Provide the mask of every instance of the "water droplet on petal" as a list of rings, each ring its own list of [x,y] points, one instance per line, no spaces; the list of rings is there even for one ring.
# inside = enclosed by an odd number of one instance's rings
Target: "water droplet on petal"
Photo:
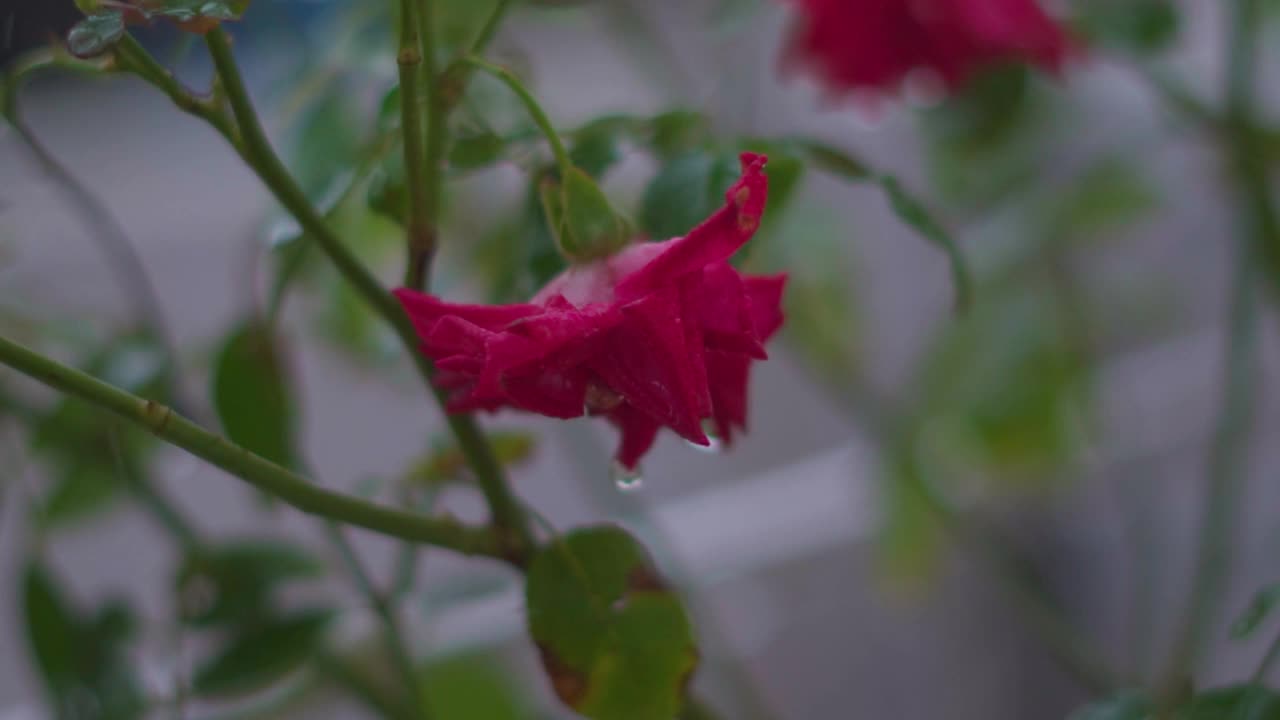
[[[718,454],[722,452],[724,444],[716,429],[715,422],[707,418],[702,424],[703,431],[708,440],[707,445],[702,445],[685,440],[688,446],[700,452],[708,454]]]
[[[644,479],[639,467],[633,468],[627,468],[620,463],[615,461],[611,469],[611,475],[614,482],[615,486],[619,491],[627,493],[636,492],[643,489]]]

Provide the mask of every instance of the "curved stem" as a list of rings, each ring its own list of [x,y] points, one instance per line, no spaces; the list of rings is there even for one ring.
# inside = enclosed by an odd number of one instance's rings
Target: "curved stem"
[[[502,549],[494,533],[464,526],[452,519],[436,519],[391,509],[317,487],[306,479],[227,440],[208,431],[165,406],[129,393],[46,357],[8,339],[0,338],[0,362],[53,388],[77,397],[109,411],[293,506],[306,513],[365,528],[382,534],[450,549],[463,554],[499,556]]]
[[[479,56],[483,53],[496,34],[502,20],[512,4],[511,0],[498,0],[491,13],[465,53],[469,56]]]
[[[116,56],[122,68],[134,74],[163,91],[179,109],[207,122],[233,145],[239,147],[239,139],[234,125],[215,99],[198,97],[176,80],[172,72],[163,66],[130,35],[126,33],[118,42],[115,48]]]
[[[282,204],[298,221],[303,230],[312,236],[343,277],[395,331],[442,408],[446,405],[444,393],[431,382],[435,372],[434,366],[419,349],[419,340],[412,324],[396,301],[340,241],[309,201],[273,150],[258,119],[232,54],[227,36],[220,27],[205,34],[206,42],[241,134],[240,153]],[[504,470],[472,416],[449,414],[447,422],[475,475],[488,504],[494,525],[498,530],[508,559],[516,561],[526,555],[535,542],[521,505],[507,483]]]
[[[531,93],[515,75],[505,68],[475,57],[465,57],[458,60],[459,64],[471,67],[486,73],[505,84],[520,100],[528,113],[550,144],[562,177],[568,177],[572,164],[567,151],[549,118]]]

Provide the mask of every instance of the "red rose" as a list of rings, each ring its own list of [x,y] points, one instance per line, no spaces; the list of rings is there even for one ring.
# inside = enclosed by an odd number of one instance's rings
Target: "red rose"
[[[730,443],[734,428],[745,429],[749,364],[767,358],[762,344],[779,329],[783,320],[779,303],[786,276],[743,276],[726,260],[754,234],[766,203],[765,157],[746,153],[741,156],[743,175],[726,194],[726,205],[685,236],[658,243],[636,243],[609,257],[568,268],[526,304],[494,306],[453,304],[406,288],[395,291],[423,341],[422,349],[439,367],[438,384],[450,392],[449,411],[462,412],[512,407],[557,418],[604,415],[619,427],[622,436],[616,459],[625,467],[633,470],[664,425],[694,444],[709,445],[702,421],[712,419],[723,442]]]
[[[788,60],[812,69],[833,93],[857,90],[896,91],[911,70],[930,69],[952,90],[962,85],[977,69],[1001,62],[1012,61],[1031,63],[1056,73],[1073,45],[1064,29],[1041,9],[1035,0],[793,0],[799,13],[787,53]]]

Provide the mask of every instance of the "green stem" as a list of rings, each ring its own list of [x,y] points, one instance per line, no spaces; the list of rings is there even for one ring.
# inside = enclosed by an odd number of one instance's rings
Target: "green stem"
[[[560,137],[549,118],[531,93],[515,75],[505,68],[475,57],[464,57],[457,61],[460,65],[471,67],[486,73],[505,84],[520,100],[528,113],[550,144],[562,177],[568,177],[573,165]]]
[[[1223,399],[1208,458],[1206,498],[1187,611],[1174,642],[1167,669],[1161,679],[1166,704],[1194,666],[1216,621],[1225,583],[1230,577],[1230,536],[1247,465],[1246,448],[1257,400],[1253,380],[1256,376],[1258,344],[1257,300],[1253,289],[1255,262],[1260,259],[1274,282],[1280,282],[1280,228],[1270,196],[1265,164],[1256,148],[1255,91],[1261,6],[1258,0],[1233,0],[1224,4],[1230,13],[1228,47],[1225,150],[1238,176],[1242,217],[1248,218],[1239,247],[1228,320],[1224,372],[1221,382]]]
[[[478,57],[483,54],[495,35],[506,13],[512,5],[511,0],[498,0],[492,11],[479,32],[470,45],[466,55]]]
[[[434,253],[436,233],[433,224],[431,203],[429,199],[428,176],[438,174],[427,158],[420,92],[423,88],[422,71],[425,53],[428,76],[434,76],[434,61],[429,50],[423,50],[432,43],[420,33],[420,15],[430,15],[430,8],[421,8],[418,0],[400,0],[400,34],[397,58],[401,99],[401,120],[408,201],[406,228],[407,263],[404,284],[411,289],[424,290],[427,284],[431,259]],[[433,128],[438,123],[431,121]]]
[[[235,126],[214,99],[198,97],[176,80],[172,72],[163,66],[130,35],[126,33],[116,44],[115,53],[122,68],[134,74],[163,91],[179,109],[207,122],[234,146],[240,146]]]
[[[500,556],[504,550],[493,532],[467,527],[451,519],[436,519],[391,509],[320,488],[304,478],[208,431],[165,406],[136,396],[48,358],[5,338],[0,338],[0,362],[51,387],[108,410],[306,513],[368,529],[386,535],[445,548],[467,555]]]
[[[369,573],[340,527],[330,522],[326,530],[361,592],[378,616],[382,627],[384,643],[391,658],[396,671],[400,676],[413,717],[423,720],[428,720],[430,716],[422,700],[419,678],[411,655],[405,642],[407,637],[403,630],[397,613],[387,596],[376,587]]]
[[[1045,595],[1029,562],[1021,555],[1007,549],[1007,543],[954,508],[928,482],[918,481],[910,489],[917,492],[946,530],[975,549],[1004,590],[1025,623],[1034,631],[1057,662],[1085,688],[1102,693],[1121,687],[1120,679],[1101,653]],[[886,398],[866,383],[852,382],[841,389],[841,400],[848,413],[880,447],[892,448],[912,445],[913,429],[902,420]]]
[[[1251,681],[1252,684],[1263,684],[1275,663],[1280,657],[1280,633],[1272,641],[1262,660],[1252,676]]]
[[[419,340],[412,324],[395,300],[343,245],[311,204],[272,149],[258,119],[232,54],[227,36],[220,27],[206,34],[205,39],[242,136],[241,154],[286,209],[297,219],[303,230],[313,237],[343,277],[396,332],[443,408],[446,396],[431,382],[435,372],[433,365],[418,348]],[[482,489],[508,558],[516,562],[533,547],[533,538],[521,505],[509,488],[504,471],[474,419],[468,415],[447,415],[447,422]]]
[[[1203,505],[1203,517],[1188,608],[1170,655],[1170,664],[1163,677],[1165,689],[1177,687],[1192,669],[1215,623],[1226,582],[1230,576],[1231,532],[1247,465],[1247,444],[1257,400],[1255,382],[1257,370],[1258,330],[1258,308],[1254,284],[1255,256],[1249,244],[1241,243],[1233,285],[1224,371],[1222,381],[1223,399],[1208,458],[1206,495]]]

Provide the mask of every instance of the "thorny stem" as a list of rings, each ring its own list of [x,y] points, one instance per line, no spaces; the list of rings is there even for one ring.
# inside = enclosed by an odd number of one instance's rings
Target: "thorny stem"
[[[233,122],[223,111],[215,97],[205,98],[199,97],[178,82],[171,71],[164,67],[130,35],[126,33],[115,46],[116,57],[121,67],[156,87],[166,94],[180,110],[206,121],[234,146],[239,148],[240,140]]]
[[[431,381],[435,373],[434,365],[418,349],[419,341],[411,323],[395,300],[341,242],[320,216],[274,152],[261,126],[234,59],[225,31],[217,27],[205,35],[206,42],[242,136],[241,154],[286,209],[297,219],[303,230],[313,237],[344,278],[396,332],[443,408],[445,396]],[[535,543],[519,502],[509,488],[504,470],[472,416],[448,414],[447,422],[481,487],[507,555],[513,561],[526,555]]]
[[[426,87],[429,103],[434,83],[422,82],[424,59],[427,66],[427,77],[434,76],[434,61],[432,57],[430,35],[420,32],[420,16],[430,15],[430,7],[424,8],[418,0],[400,0],[400,33],[398,59],[403,148],[408,197],[407,215],[405,222],[407,257],[404,285],[415,290],[425,290],[429,279],[429,268],[436,244],[436,231],[429,184],[438,185],[438,179],[433,183],[428,177],[440,174],[427,158],[420,91]],[[432,128],[438,124],[435,118],[429,118]],[[431,26],[427,20],[421,20],[422,25]]]
[[[321,488],[304,478],[223,438],[212,433],[167,407],[134,395],[46,357],[8,339],[0,338],[0,362],[59,391],[72,395],[109,411],[293,506],[306,513],[360,527],[391,536],[446,548],[467,555],[501,556],[504,549],[492,531],[464,526],[451,519],[436,519],[391,509]]]

